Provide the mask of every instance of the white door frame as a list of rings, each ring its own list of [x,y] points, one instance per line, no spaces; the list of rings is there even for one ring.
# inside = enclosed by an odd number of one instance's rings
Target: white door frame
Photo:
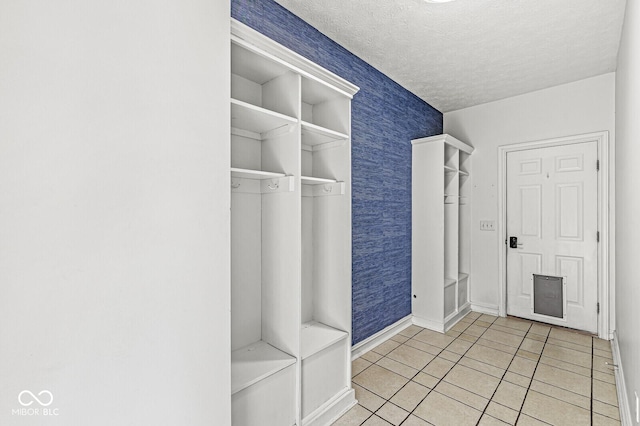
[[[510,152],[596,141],[600,167],[597,184],[598,190],[598,219],[597,223],[600,239],[597,250],[598,273],[597,282],[597,292],[600,309],[597,328],[599,337],[608,340],[612,338],[612,331],[610,327],[610,315],[615,313],[615,307],[609,304],[615,300],[610,294],[610,264],[613,260],[613,252],[610,248],[610,239],[612,231],[609,218],[613,216],[613,207],[609,183],[611,170],[609,150],[609,136],[608,131],[592,133],[502,146],[498,146],[498,211],[499,261],[499,273],[500,299],[499,312],[500,316],[506,316],[507,291],[506,266],[507,246],[505,242],[507,237],[506,232],[506,176],[507,154]]]

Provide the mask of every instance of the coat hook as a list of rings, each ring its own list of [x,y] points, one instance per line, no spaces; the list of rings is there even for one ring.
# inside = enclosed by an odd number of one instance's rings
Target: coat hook
[[[272,184],[268,184],[267,187],[272,190],[275,190],[279,188],[279,183],[276,181],[272,181]]]
[[[324,193],[331,193],[333,189],[330,185],[324,185],[323,190]]]
[[[231,183],[231,187],[232,189],[236,189],[240,187],[241,185],[241,183],[236,181],[233,181],[232,179]]]

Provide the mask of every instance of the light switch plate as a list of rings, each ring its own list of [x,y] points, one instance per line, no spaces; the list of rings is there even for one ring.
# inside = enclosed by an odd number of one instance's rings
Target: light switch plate
[[[485,231],[494,231],[495,229],[495,221],[491,221],[483,220],[485,221],[480,221],[480,230]]]

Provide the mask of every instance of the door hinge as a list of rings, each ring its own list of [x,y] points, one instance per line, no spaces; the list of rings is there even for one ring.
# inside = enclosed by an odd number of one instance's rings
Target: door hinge
[[[597,306],[597,314],[601,313],[600,312],[600,304],[598,301]]]
[[[600,169],[600,162],[598,159],[596,162],[596,170],[599,171]]]
[[[597,241],[599,244],[600,240],[600,233],[601,232],[597,231],[596,236]]]

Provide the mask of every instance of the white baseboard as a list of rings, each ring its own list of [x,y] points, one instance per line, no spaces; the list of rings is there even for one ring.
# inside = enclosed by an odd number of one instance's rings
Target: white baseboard
[[[622,426],[632,426],[632,420],[626,385],[624,377],[623,368],[617,336],[617,334],[614,330],[613,334],[613,338],[611,341],[613,361],[617,368],[614,369],[615,373],[616,385],[621,422]]]
[[[358,358],[373,348],[381,344],[409,326],[413,324],[425,328],[442,333],[455,324],[470,311],[473,310],[473,305],[466,304],[459,314],[451,318],[446,323],[429,320],[412,315],[407,316],[357,344],[352,347],[352,361]]]
[[[471,311],[471,303],[466,303],[459,311],[444,319],[444,321],[442,322],[431,320],[420,317],[414,315],[412,319],[413,324],[436,332],[445,333]]]
[[[499,316],[499,306],[495,305],[482,303],[478,302],[471,302],[471,311],[490,315]]]
[[[445,331],[445,323],[443,322],[435,321],[416,316],[413,316],[412,323],[418,326],[434,331],[442,333],[446,332]]]
[[[358,403],[355,397],[355,391],[350,388],[345,388],[345,390],[337,395],[315,411],[307,416],[302,421],[303,426],[329,426],[354,406]]]
[[[471,305],[468,301],[466,304],[461,307],[455,315],[448,317],[445,321],[444,328],[444,332],[448,331],[457,323],[471,311]]]
[[[352,349],[352,361],[358,358],[362,355],[400,332],[412,324],[412,315],[405,317],[375,334],[353,346]]]

